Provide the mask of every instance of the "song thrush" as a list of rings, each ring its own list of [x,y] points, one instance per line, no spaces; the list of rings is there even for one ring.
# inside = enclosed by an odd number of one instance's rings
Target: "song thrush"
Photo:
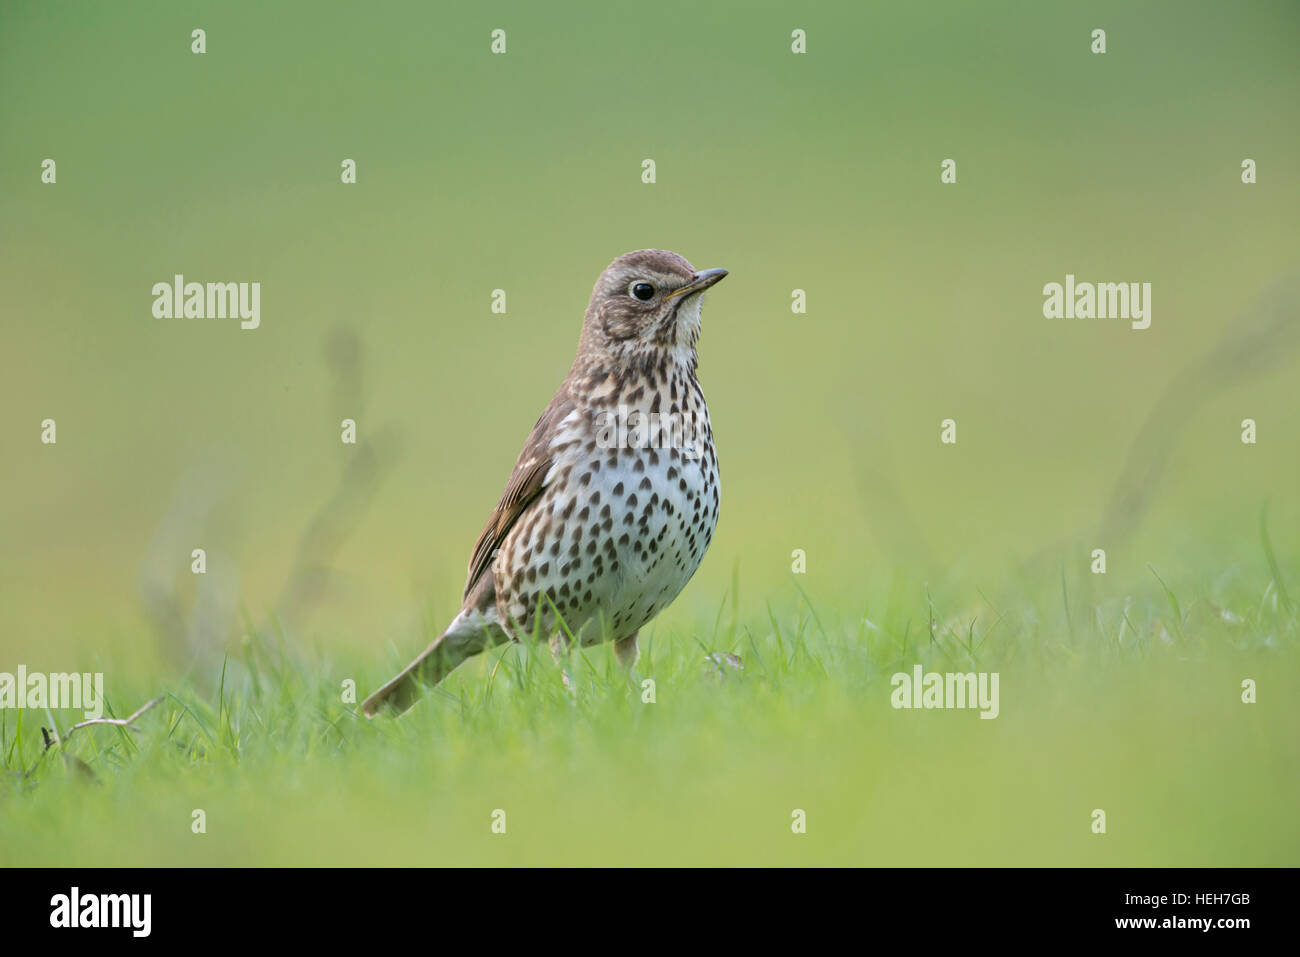
[[[712,539],[720,504],[719,473],[706,404],[695,372],[703,293],[728,274],[724,269],[695,270],[685,258],[664,250],[641,250],[620,256],[605,269],[593,288],[571,370],[530,433],[502,495],[472,552],[461,610],[447,628],[408,667],[362,703],[367,717],[385,709],[407,711],[425,686],[436,684],[464,659],[502,641],[572,633],[584,645],[613,637],[617,656],[628,668],[636,662],[636,632],[672,601],[694,573]]]

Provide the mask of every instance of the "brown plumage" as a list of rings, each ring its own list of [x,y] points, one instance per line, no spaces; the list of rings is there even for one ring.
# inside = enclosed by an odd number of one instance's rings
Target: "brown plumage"
[[[403,711],[467,657],[501,641],[556,634],[562,624],[584,644],[613,637],[618,658],[630,667],[636,660],[636,632],[674,598],[693,574],[712,538],[720,502],[719,477],[707,409],[696,375],[702,293],[726,275],[726,270],[696,271],[683,257],[663,250],[640,250],[617,258],[601,275],[594,286],[571,370],[529,434],[503,493],[472,551],[460,613],[417,659],[362,704],[367,717],[385,709]],[[636,431],[635,422],[664,424],[670,435]]]

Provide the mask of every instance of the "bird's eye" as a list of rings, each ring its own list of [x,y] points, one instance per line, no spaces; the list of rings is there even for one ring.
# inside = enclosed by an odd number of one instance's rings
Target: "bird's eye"
[[[630,288],[630,292],[633,297],[644,302],[651,300],[655,293],[655,288],[651,283],[644,281],[635,281]]]

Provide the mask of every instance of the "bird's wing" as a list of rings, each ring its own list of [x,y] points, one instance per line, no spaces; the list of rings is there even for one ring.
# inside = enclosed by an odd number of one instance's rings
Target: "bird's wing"
[[[562,387],[539,418],[524,445],[500,500],[479,536],[470,559],[464,597],[468,595],[484,572],[489,569],[496,553],[519,518],[538,498],[544,489],[555,455],[551,445],[560,425],[576,406]]]

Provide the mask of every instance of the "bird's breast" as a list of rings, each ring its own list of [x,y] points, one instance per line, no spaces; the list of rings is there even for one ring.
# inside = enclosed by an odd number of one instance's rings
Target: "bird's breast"
[[[519,587],[508,588],[509,616],[529,623],[542,594],[550,594],[572,630],[602,618],[617,637],[640,628],[676,597],[699,565],[711,541],[720,506],[720,482],[708,413],[697,385],[671,384],[657,395],[628,388],[604,403],[580,407],[560,425],[553,444],[554,462],[535,521],[529,521],[503,548],[507,581],[520,581]],[[596,628],[583,637],[597,641]]]

